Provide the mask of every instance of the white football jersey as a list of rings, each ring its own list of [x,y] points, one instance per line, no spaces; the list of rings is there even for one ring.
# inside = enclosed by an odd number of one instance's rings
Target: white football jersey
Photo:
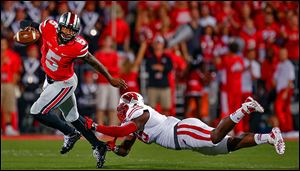
[[[227,148],[227,141],[230,136],[226,136],[220,143],[213,144],[210,138],[210,133],[213,128],[208,126],[203,122],[196,118],[189,118],[180,120],[172,116],[166,116],[159,113],[151,107],[146,105],[139,106],[137,105],[130,108],[126,113],[126,118],[122,124],[125,124],[138,117],[142,115],[146,109],[148,110],[150,115],[148,120],[142,130],[138,130],[134,133],[139,139],[145,143],[149,144],[153,143],[153,142],[166,148],[179,150],[180,149],[191,149],[207,155],[225,154],[229,152]]]
[[[145,143],[149,144],[153,142],[154,142],[162,146],[169,148],[175,148],[174,139],[174,127],[180,120],[174,117],[170,116],[166,116],[159,113],[154,109],[151,107],[146,105],[140,106],[136,105],[128,110],[126,113],[126,117],[122,125],[140,116],[144,113],[145,110],[148,110],[150,115],[148,120],[145,125],[143,130],[139,130],[134,133],[139,139]]]

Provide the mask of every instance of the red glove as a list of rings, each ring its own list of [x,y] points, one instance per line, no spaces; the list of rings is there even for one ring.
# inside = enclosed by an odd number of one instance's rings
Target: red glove
[[[86,119],[85,126],[87,129],[96,130],[97,124],[93,122],[94,121],[90,118],[86,116],[83,117]]]
[[[117,148],[118,149],[115,143],[117,139],[117,137],[114,138],[116,139],[109,141],[106,142],[108,150],[110,150],[114,152],[117,152]]]

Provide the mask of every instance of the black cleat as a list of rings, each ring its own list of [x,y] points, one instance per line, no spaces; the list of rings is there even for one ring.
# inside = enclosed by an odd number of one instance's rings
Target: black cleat
[[[60,152],[62,154],[64,154],[70,151],[73,147],[75,143],[79,140],[81,136],[80,132],[76,131],[73,134],[69,135],[64,135],[64,143],[62,148]]]
[[[105,160],[105,158],[107,150],[108,150],[106,145],[102,145],[100,146],[101,145],[97,146],[98,147],[94,148],[93,152],[93,156],[96,158],[97,162],[96,168],[102,168],[104,164]]]

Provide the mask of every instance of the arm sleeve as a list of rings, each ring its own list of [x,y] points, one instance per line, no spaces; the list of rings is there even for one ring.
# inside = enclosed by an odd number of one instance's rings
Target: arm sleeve
[[[22,30],[23,29],[29,26],[33,27],[38,30],[39,30],[39,24],[35,22],[27,20],[23,20],[20,22],[20,26]]]
[[[128,122],[130,123],[120,126],[108,126],[98,125],[96,129],[96,131],[100,132],[107,135],[114,137],[121,137],[126,136],[136,131],[137,129],[137,127],[135,123],[133,122]]]

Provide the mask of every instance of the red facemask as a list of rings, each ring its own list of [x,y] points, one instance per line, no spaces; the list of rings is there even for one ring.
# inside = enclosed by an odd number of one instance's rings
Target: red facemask
[[[128,111],[129,107],[126,103],[122,103],[118,105],[117,109],[117,113],[118,119],[122,122],[125,120],[126,116],[126,112]]]

